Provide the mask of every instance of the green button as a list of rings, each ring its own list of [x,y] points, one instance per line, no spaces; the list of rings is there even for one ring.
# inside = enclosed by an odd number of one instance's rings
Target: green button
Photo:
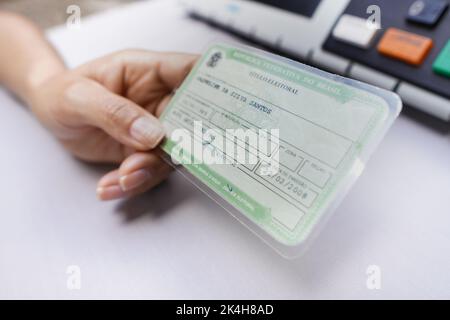
[[[433,71],[438,74],[448,77],[450,77],[450,41],[448,41],[446,45],[437,58],[433,64]]]

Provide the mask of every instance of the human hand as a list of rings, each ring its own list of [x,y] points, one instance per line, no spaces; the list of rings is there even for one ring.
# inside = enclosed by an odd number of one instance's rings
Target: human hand
[[[159,150],[155,149],[164,137],[164,132],[158,118],[169,101],[173,91],[178,87],[195,63],[197,56],[177,53],[159,53],[140,50],[128,50],[112,54],[93,61],[72,70],[64,71],[37,85],[32,90],[28,101],[33,111],[44,125],[61,141],[63,145],[77,157],[83,160],[96,163],[107,163],[120,164],[119,168],[108,173],[98,181],[97,194],[100,199],[107,200],[136,195],[153,187],[165,179],[172,169],[158,155]]]

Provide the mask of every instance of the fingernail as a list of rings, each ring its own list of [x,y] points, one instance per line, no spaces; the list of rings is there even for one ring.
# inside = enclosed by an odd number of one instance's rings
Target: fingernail
[[[142,144],[150,148],[155,148],[160,142],[164,136],[164,130],[156,121],[144,116],[145,117],[141,117],[134,121],[130,129],[131,135]]]
[[[125,196],[125,194],[121,187],[117,185],[112,185],[114,186],[102,187],[98,187],[97,190],[97,195],[98,199],[103,200],[111,200],[121,198]]]
[[[149,170],[145,169],[141,169],[134,172],[124,176],[120,177],[119,182],[122,189],[122,191],[127,191],[135,188],[140,186],[149,180],[151,177]]]

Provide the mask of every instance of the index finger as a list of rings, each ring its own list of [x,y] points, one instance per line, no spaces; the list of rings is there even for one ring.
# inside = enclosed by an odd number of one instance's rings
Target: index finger
[[[171,52],[159,52],[144,50],[135,49],[131,50],[125,50],[113,53],[105,57],[99,58],[84,65],[79,67],[79,71],[83,74],[103,84],[111,90],[115,91],[117,85],[123,85],[122,80],[126,81],[128,76],[130,81],[137,76],[143,76],[139,73],[151,73],[151,78],[157,80],[157,82],[165,86],[167,90],[172,90],[178,87],[190,71],[197,60],[199,56],[194,54]],[[112,69],[114,73],[108,72]],[[114,81],[118,79],[122,81]]]
[[[159,75],[162,82],[166,84],[168,88],[172,89],[176,89],[182,82],[191,70],[197,61],[199,57],[198,55],[189,54],[183,53],[157,53],[155,58],[156,60],[156,69]]]

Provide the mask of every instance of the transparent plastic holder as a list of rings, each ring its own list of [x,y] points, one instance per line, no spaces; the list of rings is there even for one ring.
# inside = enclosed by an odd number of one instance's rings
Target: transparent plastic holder
[[[296,258],[304,252],[361,174],[371,155],[401,111],[402,105],[400,98],[395,93],[364,83],[329,73],[289,59],[246,46],[222,43],[210,45],[178,90],[160,118],[169,133],[161,148],[165,151],[164,159],[194,185],[285,258]],[[183,129],[193,134],[193,141],[197,137],[203,146],[227,156],[219,144],[212,146],[209,140],[206,144],[204,135],[196,136],[192,126],[200,122],[214,132],[253,126],[260,129],[279,129],[279,140],[272,153],[266,159],[258,153],[257,164],[253,166],[241,164],[225,164],[183,163],[183,159],[174,157],[174,149],[177,145],[172,136],[175,129]],[[263,162],[278,153],[279,169],[273,176],[267,177],[257,173]],[[193,150],[177,146],[178,150],[192,160]],[[254,145],[245,139],[247,149],[254,151]]]

